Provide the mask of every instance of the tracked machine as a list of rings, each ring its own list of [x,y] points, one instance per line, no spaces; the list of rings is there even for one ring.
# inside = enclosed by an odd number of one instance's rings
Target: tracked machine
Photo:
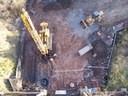
[[[52,49],[51,51],[50,49],[51,46],[50,42],[51,44],[50,39],[50,32],[48,27],[48,23],[44,22],[43,21],[40,25],[42,28],[43,29],[38,32],[37,31],[33,24],[31,19],[28,13],[25,9],[22,9],[21,18],[28,31],[33,39],[37,46],[37,47],[41,53],[42,54],[41,58],[42,56],[43,60],[47,60],[46,61],[51,59],[53,55]]]
[[[98,11],[100,12],[96,11],[94,12],[93,13],[93,14],[88,16],[87,18],[81,20],[80,22],[84,29],[91,25],[96,21],[99,21],[97,22],[101,21],[103,14],[104,14],[103,11]]]

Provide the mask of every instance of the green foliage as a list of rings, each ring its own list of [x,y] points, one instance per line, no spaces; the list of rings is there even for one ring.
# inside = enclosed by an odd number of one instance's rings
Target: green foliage
[[[0,27],[1,25],[0,32],[0,91],[8,91],[7,86],[5,80],[6,79],[10,77],[10,75],[14,74],[17,61],[18,55],[19,36],[19,31],[16,29],[15,22],[16,24],[15,20],[19,15],[22,8],[26,6],[25,5],[26,0],[18,0],[20,1],[14,0],[0,0]]]
[[[1,27],[0,32],[1,32],[0,41],[0,46],[1,44],[0,49],[0,82],[1,86],[0,87],[0,91],[4,91],[8,90],[6,88],[6,84],[5,86],[4,81],[7,77],[8,79],[12,73],[13,75],[15,71],[15,66],[17,62],[18,55],[17,51],[18,49],[17,45],[18,47],[19,37],[19,30],[18,32],[15,28],[11,27],[14,30],[12,31],[7,29],[9,28],[4,25],[5,23],[8,24],[10,23],[6,22],[0,22]],[[12,26],[14,25],[9,25]]]
[[[128,55],[125,54],[128,53],[127,46],[128,48],[128,30],[125,31],[118,34],[119,39],[118,37],[115,51],[115,57],[113,58],[112,67],[110,74],[110,76],[109,85],[107,89],[110,90],[114,90],[118,89],[122,87],[127,87],[128,89],[128,64],[127,66],[128,62]]]

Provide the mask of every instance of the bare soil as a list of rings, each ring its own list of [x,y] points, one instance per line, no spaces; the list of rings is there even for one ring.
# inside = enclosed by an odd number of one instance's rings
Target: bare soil
[[[88,69],[87,67],[88,63],[87,61],[90,61],[92,65],[100,65],[107,66],[107,62],[108,50],[107,46],[110,46],[106,38],[107,38],[108,34],[112,34],[111,32],[106,34],[105,31],[100,28],[101,24],[105,26],[124,19],[127,18],[126,14],[128,13],[127,8],[128,10],[127,4],[128,4],[127,0],[122,1],[118,0],[85,0],[74,0],[74,2],[70,2],[70,6],[66,5],[68,7],[63,7],[61,2],[53,3],[51,7],[50,5],[52,4],[46,4],[35,2],[34,3],[32,7],[28,9],[28,11],[32,10],[36,13],[30,15],[33,22],[38,31],[42,28],[38,25],[42,22],[48,22],[49,26],[50,32],[54,34],[53,37],[53,50],[57,55],[58,56],[54,59],[54,63],[52,64],[44,62],[40,57],[40,53],[36,47],[36,46],[28,32],[26,33],[24,50],[23,69],[23,73],[24,81],[27,82],[31,82],[35,83],[35,81],[38,86],[40,86],[40,79],[44,77],[48,77],[51,82],[51,84],[50,88],[54,90],[57,89],[65,89],[69,88],[69,83],[74,83],[76,88],[87,86],[93,87],[97,86],[97,83],[90,82],[91,79],[99,80],[95,82],[97,82],[101,81],[102,77],[104,74],[104,69],[92,69],[93,73],[94,73],[92,77],[85,79],[84,75]],[[103,10],[105,15],[104,16],[102,22],[99,24],[92,25],[89,29],[83,30],[79,23],[82,18],[84,18],[83,19],[94,11],[98,10],[97,11]],[[105,32],[105,36],[101,37],[101,38],[103,42],[98,41],[93,44],[94,48],[92,51],[81,57],[78,55],[78,51],[83,47],[88,44],[88,40],[87,38],[93,33],[100,30],[104,35]],[[94,53],[98,53],[97,58],[94,59],[93,56]],[[67,4],[69,2],[63,2],[63,4]],[[126,10],[122,12],[123,8],[124,9]],[[117,15],[118,19],[115,18]],[[107,45],[104,44],[106,43]]]

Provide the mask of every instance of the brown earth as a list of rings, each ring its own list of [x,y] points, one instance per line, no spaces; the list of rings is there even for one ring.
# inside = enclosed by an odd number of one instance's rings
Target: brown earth
[[[48,22],[49,24],[49,28],[51,33],[53,33],[53,50],[57,55],[58,56],[54,59],[54,63],[52,65],[49,63],[44,62],[40,57],[41,53],[37,50],[36,46],[28,32],[26,33],[25,38],[24,55],[23,66],[24,70],[23,71],[24,81],[32,82],[36,82],[40,87],[40,80],[42,77],[46,77],[50,78],[51,82],[51,87],[53,90],[58,89],[70,88],[68,87],[71,82],[75,84],[75,86],[79,88],[81,86],[87,86],[91,84],[89,80],[91,80],[92,79],[88,79],[84,80],[84,74],[87,70],[86,66],[88,65],[87,60],[89,60],[93,62],[98,62],[95,64],[100,64],[103,62],[107,62],[106,59],[107,51],[102,50],[102,47],[104,47],[104,44],[97,43],[93,44],[97,46],[94,48],[94,52],[90,52],[85,55],[81,57],[78,55],[78,51],[83,47],[88,44],[88,40],[87,39],[90,34],[101,29],[99,29],[99,25],[95,26],[94,25],[95,29],[93,29],[93,27],[88,30],[83,30],[79,23],[79,21],[87,15],[91,14],[93,11],[98,10],[102,10],[106,13],[105,14],[101,23],[106,25],[107,24],[113,24],[113,22],[127,18],[126,14],[127,12],[122,11],[122,14],[116,11],[122,10],[121,6],[125,6],[125,10],[127,11],[127,0],[122,1],[118,0],[116,0],[117,2],[112,1],[108,0],[102,1],[104,0],[98,0],[96,1],[92,0],[86,1],[88,0],[74,0],[74,2],[69,3],[72,5],[63,8],[63,6],[59,3],[52,4],[52,6],[46,4],[42,4],[35,1],[33,5],[28,11],[31,9],[36,13],[32,15],[30,15],[33,22],[38,31],[42,28],[38,25],[42,22]],[[92,78],[101,79],[104,70],[94,69],[94,74]],[[93,54],[96,52],[101,52],[99,56],[100,57],[95,60],[91,59]],[[114,17],[117,16],[120,18],[118,20]],[[105,67],[107,63],[104,63]],[[113,4],[118,4],[118,7],[117,5]]]

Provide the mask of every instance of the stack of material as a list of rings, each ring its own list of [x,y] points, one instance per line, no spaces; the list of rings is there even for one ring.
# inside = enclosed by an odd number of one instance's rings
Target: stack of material
[[[82,56],[86,53],[90,51],[93,47],[91,44],[88,44],[88,45],[84,47],[78,51],[79,55]]]
[[[59,95],[64,96],[66,95],[66,90],[56,90],[55,93],[56,96],[61,96]]]
[[[122,21],[121,23],[114,26],[113,27],[114,32],[117,32],[124,29],[125,27],[125,25]]]

